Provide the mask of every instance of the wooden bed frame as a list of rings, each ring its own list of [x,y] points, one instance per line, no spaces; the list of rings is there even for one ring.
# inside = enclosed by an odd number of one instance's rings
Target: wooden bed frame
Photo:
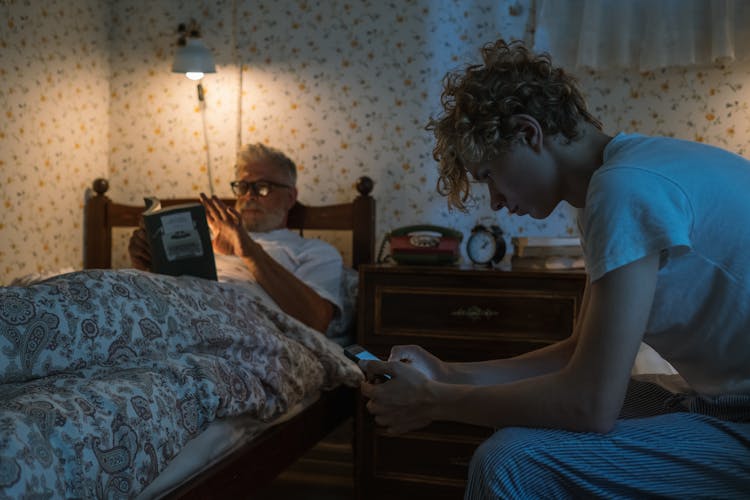
[[[168,496],[184,498],[224,498],[247,497],[250,493],[266,486],[281,472],[355,413],[355,389],[341,387],[322,394],[317,401],[295,417],[269,429],[209,469],[202,472],[177,488]],[[306,206],[297,202],[289,213],[288,228],[299,230],[302,235],[304,230],[350,230],[352,234],[352,267],[373,262],[375,242],[375,201],[370,195],[374,182],[368,177],[360,177],[356,185],[359,194],[351,203],[323,206]],[[143,207],[115,203],[105,195],[110,185],[106,179],[99,178],[94,181],[92,187],[95,194],[87,198],[84,209],[84,268],[110,268],[112,260],[112,231],[114,227],[137,227]],[[197,201],[197,199],[170,199],[161,201],[164,206]],[[227,203],[233,205],[234,200],[226,199]]]

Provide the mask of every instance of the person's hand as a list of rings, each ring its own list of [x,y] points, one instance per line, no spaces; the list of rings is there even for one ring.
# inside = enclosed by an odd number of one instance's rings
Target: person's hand
[[[151,267],[151,254],[149,241],[142,220],[140,227],[133,232],[130,238],[128,246],[128,251],[133,267],[143,271],[149,271]]]
[[[206,209],[207,221],[214,237],[212,241],[213,248],[217,253],[225,255],[248,256],[248,248],[253,244],[252,240],[242,225],[241,216],[237,210],[228,206],[215,196],[209,198],[203,193],[200,194],[202,203]]]
[[[428,376],[410,363],[399,361],[360,361],[359,365],[366,374],[366,380],[373,380],[384,375],[391,376],[389,380],[379,383],[362,382],[361,391],[364,396],[370,399],[367,404],[368,411],[374,415],[376,423],[385,427],[389,434],[400,434],[426,426],[432,421],[430,414],[435,403],[431,398],[433,391],[429,390],[432,382]]]
[[[443,381],[446,370],[442,361],[418,345],[399,345],[392,347],[388,361],[399,361],[411,364],[415,368],[420,371],[432,380]]]

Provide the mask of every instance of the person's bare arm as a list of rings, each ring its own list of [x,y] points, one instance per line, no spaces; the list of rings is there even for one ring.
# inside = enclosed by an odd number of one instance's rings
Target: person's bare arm
[[[213,247],[218,253],[239,256],[254,276],[257,282],[284,312],[320,332],[325,333],[334,314],[334,305],[324,298],[267,254],[263,248],[242,228],[240,215],[233,207],[228,207],[215,197],[211,198],[201,195],[202,202],[206,208],[207,218],[214,233]]]
[[[422,425],[427,421],[448,420],[492,427],[523,426],[558,428],[579,431],[607,432],[613,425],[619,413],[627,387],[631,367],[644,332],[654,296],[658,266],[658,255],[652,255],[613,271],[591,284],[587,305],[576,334],[577,342],[567,364],[556,371],[511,382],[491,385],[450,384],[433,381],[404,362],[362,362],[369,376],[385,373],[394,376],[388,383],[376,385],[364,383],[362,387],[363,394],[371,399],[367,406],[376,416],[376,421],[394,432],[409,431],[416,422]]]
[[[498,359],[476,362],[441,362],[435,359],[429,361],[429,371],[437,381],[456,384],[485,385],[501,384],[559,371],[567,365],[575,349],[582,321],[586,314],[589,298],[590,287],[587,283],[575,326],[571,336],[555,343],[511,358]],[[415,346],[395,346],[392,350],[390,359],[399,360],[411,357]],[[415,353],[418,357],[423,356],[419,353]]]
[[[242,260],[251,271],[259,284],[273,299],[283,311],[318,331],[325,333],[334,315],[334,307],[332,303],[322,297],[315,291],[268,255],[257,243],[253,242],[243,253]]]

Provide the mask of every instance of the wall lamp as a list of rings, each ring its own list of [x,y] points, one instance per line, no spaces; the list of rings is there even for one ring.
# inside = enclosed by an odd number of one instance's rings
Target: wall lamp
[[[208,138],[208,128],[206,122],[206,106],[203,87],[200,81],[206,73],[216,73],[213,55],[200,38],[200,29],[195,20],[191,19],[189,25],[179,24],[178,31],[179,36],[175,56],[172,68],[172,72],[185,74],[187,78],[198,82],[197,91],[203,126],[203,132],[205,143],[206,163],[210,195],[214,195],[212,176],[211,157]]]
[[[216,73],[213,56],[210,50],[203,42],[200,37],[200,29],[195,20],[191,20],[189,24],[180,24],[178,28],[179,36],[172,71],[176,73],[184,73],[186,77],[194,81],[200,81],[206,73]],[[200,101],[204,100],[203,88],[200,82],[198,84],[198,97]]]

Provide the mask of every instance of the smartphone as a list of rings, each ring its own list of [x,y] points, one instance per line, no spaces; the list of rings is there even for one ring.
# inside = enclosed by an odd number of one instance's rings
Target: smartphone
[[[344,350],[345,355],[354,362],[358,362],[360,360],[375,360],[382,361],[382,360],[361,346],[357,344],[352,344],[352,345],[345,347]],[[391,378],[390,375],[384,374],[376,377],[377,379],[388,380]]]

